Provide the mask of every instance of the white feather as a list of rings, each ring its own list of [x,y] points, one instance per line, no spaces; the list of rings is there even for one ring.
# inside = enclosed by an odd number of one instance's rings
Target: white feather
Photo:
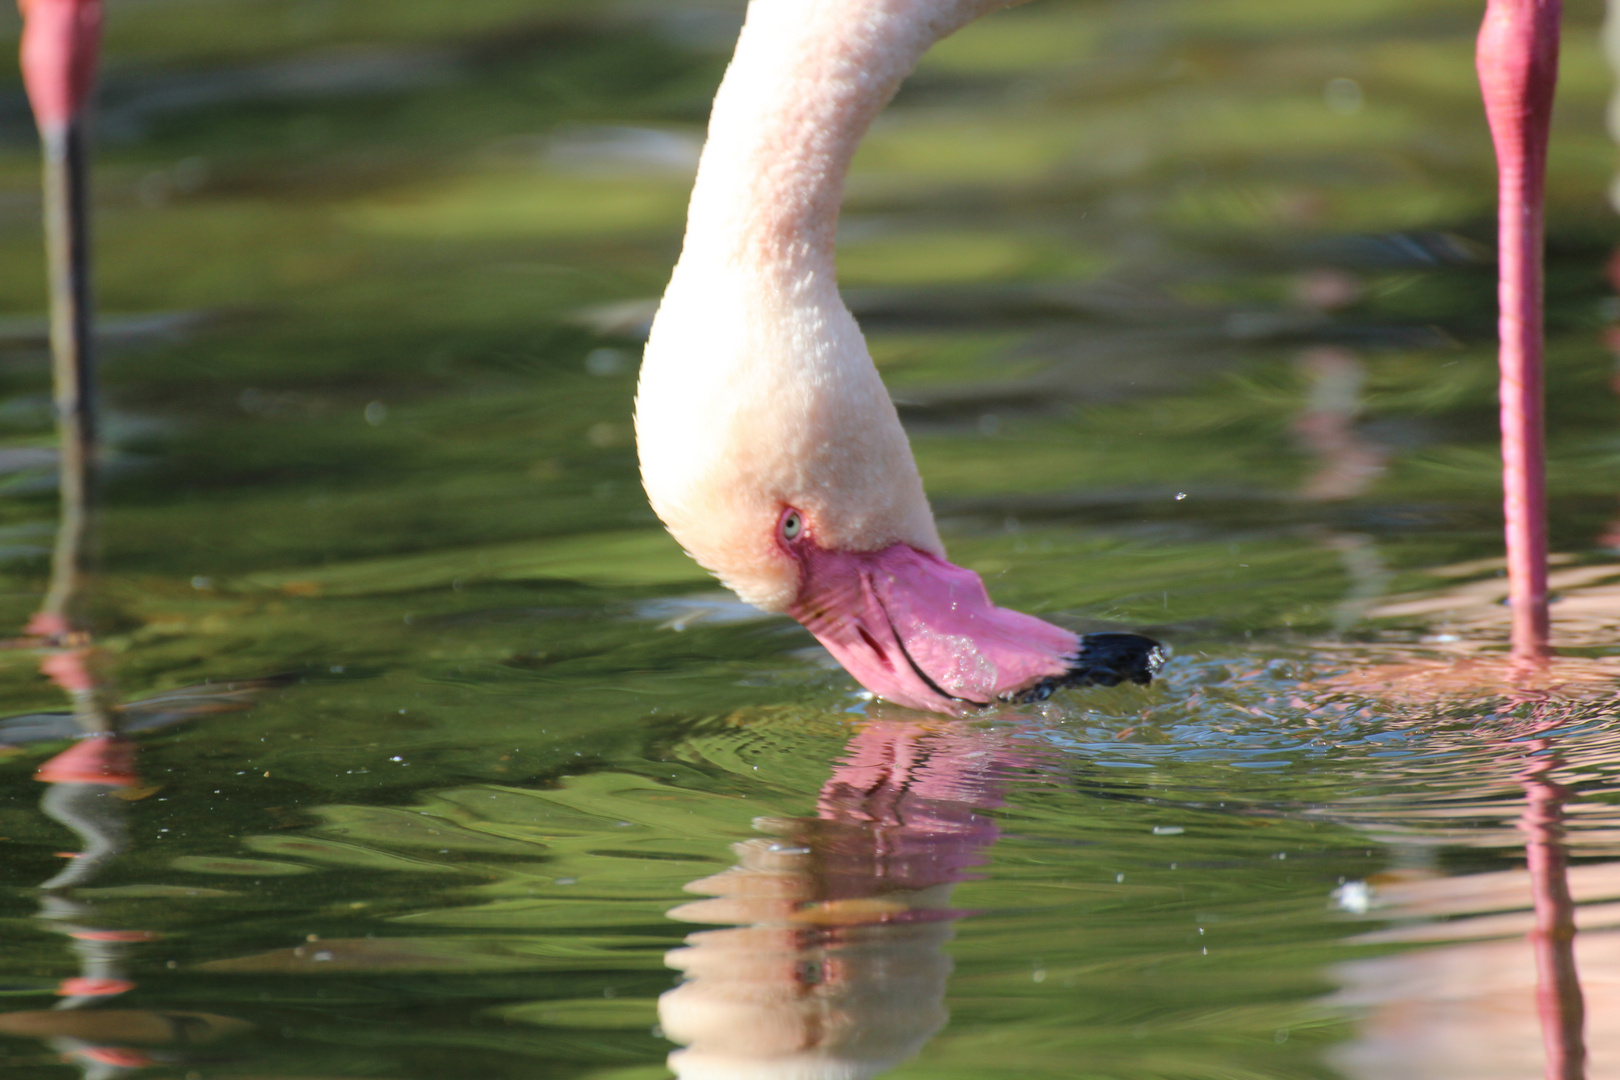
[[[869,551],[900,543],[944,555],[904,432],[856,324],[836,290],[833,240],[848,163],[870,123],[930,44],[1005,0],[753,0],[731,65],[718,92],[691,202],[685,245],[650,334],[637,391],[636,424],[643,482],[655,511],[686,550],[745,600],[773,611],[787,607],[798,593],[798,566],[774,541],[783,507],[803,511],[808,535],[824,548]]]

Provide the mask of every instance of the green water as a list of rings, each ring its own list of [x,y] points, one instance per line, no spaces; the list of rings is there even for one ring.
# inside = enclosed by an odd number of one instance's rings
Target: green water
[[[1519,915],[1530,904],[1519,815],[1548,776],[1564,785],[1576,900],[1613,901],[1619,766],[1608,706],[1562,707],[1557,742],[1524,739],[1546,708],[1487,695],[1402,704],[1322,680],[1439,648],[1500,647],[1495,419],[1492,159],[1470,64],[1477,0],[1036,2],[976,24],[931,53],[857,158],[840,239],[843,282],[903,414],[952,557],[984,574],[997,600],[1083,629],[1132,628],[1170,642],[1177,655],[1155,688],[1075,693],[978,721],[944,724],[866,701],[800,628],[728,601],[658,528],[637,483],[629,417],[641,332],[677,252],[691,165],[741,11],[737,3],[534,0],[110,0],[95,199],[108,447],[96,624],[121,699],[280,675],[231,702],[141,735],[140,784],[117,803],[127,849],[60,904],[37,890],[79,841],[41,810],[33,770],[65,742],[22,742],[0,760],[0,1059],[16,1077],[665,1077],[666,1026],[742,1077],[817,1076],[811,1057],[902,1077],[1460,1077],[1536,1075],[1541,1055]],[[1604,268],[1619,240],[1597,3],[1569,0],[1550,185],[1549,401],[1553,548],[1564,555],[1560,640],[1586,659],[1620,655],[1620,369],[1605,340],[1620,312]],[[0,624],[20,629],[40,601],[55,518],[35,151],[15,79],[0,86]],[[1581,946],[1594,1077],[1619,1069],[1612,918],[1595,906]],[[32,652],[0,650],[0,715],[62,708]],[[129,992],[46,1018],[95,948]],[[150,938],[86,944],[85,928]],[[1427,589],[1445,603],[1394,605]]]

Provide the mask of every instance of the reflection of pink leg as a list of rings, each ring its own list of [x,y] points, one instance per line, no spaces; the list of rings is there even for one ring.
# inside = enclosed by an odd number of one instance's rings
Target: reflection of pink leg
[[[1549,1080],[1581,1080],[1585,1077],[1584,1002],[1575,959],[1574,904],[1567,879],[1567,859],[1563,841],[1563,806],[1568,792],[1549,777],[1557,759],[1541,756],[1521,777],[1528,801],[1519,826],[1526,836],[1526,851],[1534,899],[1535,927],[1530,934],[1537,970],[1537,1002],[1545,1050],[1545,1077]],[[1532,743],[1532,752],[1545,755],[1548,745],[1546,739]]]
[[[1478,44],[1477,64],[1499,167],[1499,317],[1504,494],[1514,656],[1539,660],[1549,652],[1544,423],[1542,398],[1542,286],[1543,199],[1548,132],[1557,68],[1561,0],[1490,0]]]
[[[1610,389],[1620,397],[1620,325],[1611,325],[1604,330],[1604,342],[1614,361],[1614,366],[1610,379]],[[1616,549],[1620,549],[1620,517],[1615,517],[1608,522],[1596,541],[1597,546]],[[1606,275],[1612,289],[1620,295],[1620,247],[1616,247],[1606,265]],[[1615,73],[1620,78],[1620,68]]]

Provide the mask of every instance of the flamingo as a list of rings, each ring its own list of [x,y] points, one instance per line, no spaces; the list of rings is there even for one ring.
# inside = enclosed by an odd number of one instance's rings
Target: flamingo
[[[846,171],[870,123],[929,45],[1007,0],[754,0],[717,96],[691,199],[684,247],[649,335],[636,395],[636,428],[643,483],[655,512],[686,551],[748,603],[797,618],[870,692],[906,707],[958,715],[1001,701],[1037,701],[1063,686],[1148,682],[1165,656],[1157,642],[1132,634],[1077,634],[992,603],[978,575],[948,562],[908,442],[858,327],[835,287],[834,236]]]
[[[1061,686],[1148,681],[1165,656],[1158,644],[1134,635],[1077,635],[992,604],[977,575],[947,562],[906,438],[856,325],[836,292],[833,241],[844,178],[856,147],[875,116],[931,43],[1012,0],[755,0],[719,93],[690,208],[685,245],[649,339],[637,395],[636,424],[643,482],[655,511],[687,551],[746,600],[802,621],[865,687],[900,704],[955,714],[994,702],[1040,699]],[[1548,657],[1546,502],[1542,400],[1542,199],[1550,112],[1556,77],[1561,0],[1489,0],[1476,58],[1499,166],[1501,414],[1513,656],[1538,663]],[[32,629],[56,641],[70,635],[94,453],[82,111],[93,83],[100,0],[24,0],[23,69],[46,151],[56,389],[62,435],[64,519],[57,560],[60,572]]]
[[[1156,643],[1133,634],[1077,635],[993,604],[976,574],[948,563],[906,437],[853,318],[835,288],[834,237],[844,180],[854,152],[873,119],[931,44],[1010,0],[753,0],[715,104],[691,200],[684,246],[650,333],[637,391],[636,428],[643,483],[655,512],[686,551],[746,601],[798,619],[872,693],[911,707],[957,715],[995,702],[1040,699],[1062,686],[1149,681],[1165,655]],[[1558,39],[1559,0],[1489,0],[1478,48],[1478,66],[1500,172],[1502,395],[1505,506],[1515,661],[1547,657],[1546,524],[1541,408],[1541,196]]]

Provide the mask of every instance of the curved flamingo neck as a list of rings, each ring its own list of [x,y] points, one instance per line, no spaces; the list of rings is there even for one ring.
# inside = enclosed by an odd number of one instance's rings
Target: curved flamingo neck
[[[834,238],[847,170],[864,133],[927,48],[935,41],[1008,0],[756,0],[750,6],[733,61],[718,92],[692,198],[682,264],[692,263],[815,279],[832,284]]]

